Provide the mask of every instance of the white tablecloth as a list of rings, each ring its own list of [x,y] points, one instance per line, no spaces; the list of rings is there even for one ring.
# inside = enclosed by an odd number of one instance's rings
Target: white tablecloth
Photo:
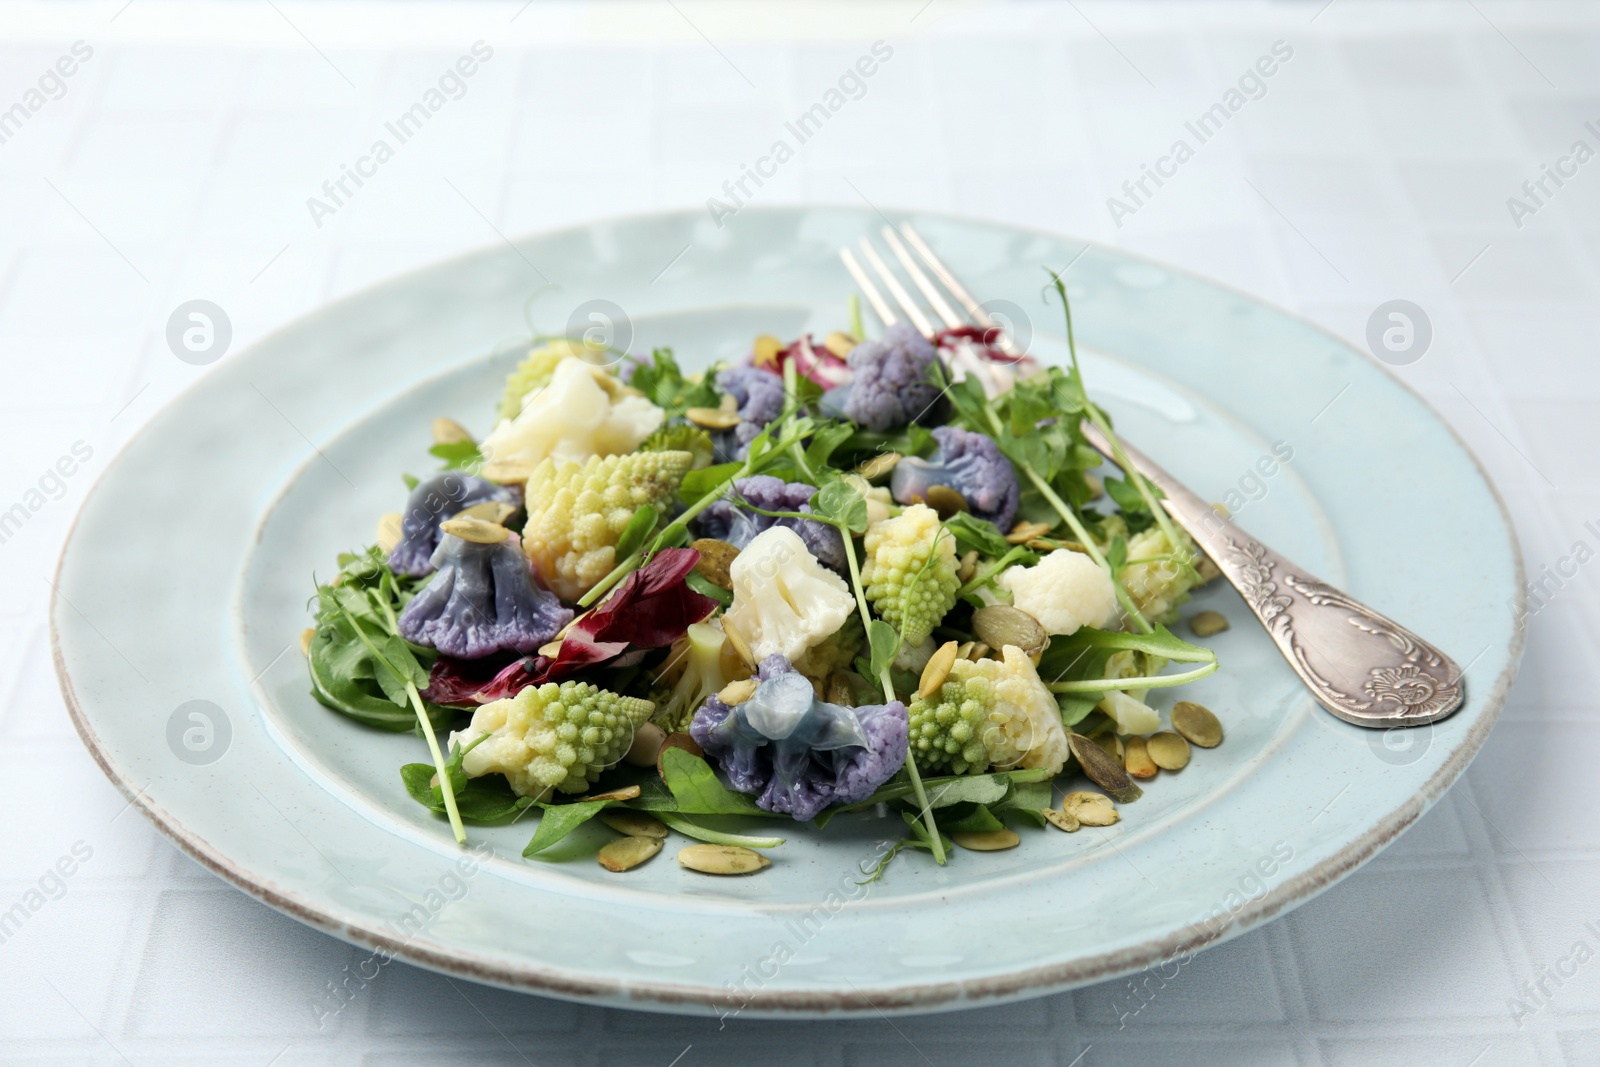
[[[0,511],[24,505],[0,544],[0,912],[40,891],[47,899],[0,942],[0,1062],[16,1063],[395,1064],[1129,1064],[1600,1064],[1600,740],[1594,567],[1551,581],[1510,706],[1474,767],[1437,808],[1373,863],[1287,918],[1207,953],[1119,1027],[1119,982],[998,1009],[912,1019],[813,1024],[667,1018],[529,998],[394,965],[320,1030],[315,1007],[355,950],[257,904],[178,854],[102,777],[66,721],[44,633],[52,563],[79,500],[122,441],[205,370],[174,359],[164,331],[175,306],[202,297],[227,310],[233,350],[312,307],[404,269],[513,234],[602,215],[705,204],[878,39],[893,49],[864,91],[752,197],[757,202],[871,202],[958,212],[1082,235],[1180,263],[1297,310],[1362,344],[1373,309],[1399,297],[1423,307],[1434,332],[1427,356],[1398,370],[1456,425],[1492,473],[1515,516],[1530,574],[1568,570],[1600,546],[1594,351],[1600,318],[1600,163],[1574,157],[1574,142],[1600,149],[1600,14],[1592,8],[1466,0],[1412,8],[1345,1],[1233,6],[909,3],[762,8],[684,0],[598,7],[250,4],[192,7],[115,1],[0,9],[0,350],[4,355]],[[478,40],[493,50],[429,124],[317,222],[307,204]],[[1292,51],[1163,186],[1124,191],[1280,40]]]

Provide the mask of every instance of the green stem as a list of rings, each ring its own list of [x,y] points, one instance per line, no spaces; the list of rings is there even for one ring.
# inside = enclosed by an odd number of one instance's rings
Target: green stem
[[[783,374],[785,393],[786,397],[784,418],[787,419],[799,413],[798,384],[798,373],[796,361],[792,358],[784,363]],[[817,480],[816,474],[807,461],[801,437],[796,437],[791,446],[796,462],[809,481],[815,484]]]
[[[1093,679],[1048,683],[1046,688],[1055,693],[1088,693],[1173,687],[1182,685],[1214,673],[1218,668],[1218,661],[1212,661],[1192,670],[1175,674],[1113,679]]]
[[[406,683],[406,689],[429,747],[440,780],[441,792],[451,828],[458,844],[466,844],[466,837],[451,780],[431,722],[427,715],[415,683],[408,679]]]
[[[1006,568],[1015,560],[1031,550],[1019,545],[1009,551],[997,561],[977,572],[971,580],[958,589],[956,595],[958,599],[974,592]]]
[[[932,853],[937,864],[942,865],[947,861],[942,841],[917,768],[914,757],[908,746],[905,765],[924,826],[929,835]],[[848,529],[841,528],[849,573],[863,625],[870,636],[872,622],[862,583],[852,535]],[[887,664],[881,670],[879,680],[888,703],[897,700]]]
[[[860,299],[858,294],[852,293],[849,298],[849,318],[852,337],[859,341],[865,340],[864,327]]]

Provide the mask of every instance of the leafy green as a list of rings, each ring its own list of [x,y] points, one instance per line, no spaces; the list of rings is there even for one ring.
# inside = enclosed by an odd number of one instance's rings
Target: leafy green
[[[736,461],[690,471],[684,476],[678,491],[680,498],[686,506],[693,506],[707,496],[725,488],[731,480],[740,475],[745,465]]]
[[[469,779],[457,774],[458,765],[451,770],[460,817],[467,821],[490,824],[502,822],[517,816],[536,803],[530,798],[516,796],[503,775],[489,775]],[[446,811],[440,786],[432,784],[437,772],[432,765],[412,762],[401,767],[402,780],[410,796],[419,803],[440,814]]]
[[[472,440],[462,440],[455,442],[434,444],[429,450],[430,454],[444,461],[443,470],[477,470],[483,465],[484,459],[477,445]]]
[[[619,537],[615,551],[618,557],[627,557],[640,547],[654,530],[660,518],[660,510],[653,505],[645,504],[638,508]]]
[[[883,671],[891,666],[899,650],[901,643],[901,635],[897,629],[880,619],[873,618],[868,629],[868,641],[870,652],[869,668],[871,677],[880,677]]]
[[[835,478],[825,485],[811,498],[810,507],[814,516],[852,533],[863,533],[868,524],[868,511],[866,500],[857,487],[841,478]]]
[[[677,812],[689,814],[767,815],[750,796],[727,789],[704,759],[682,748],[673,747],[663,751],[660,760],[663,779],[675,802]]]
[[[975,806],[970,812],[956,819],[946,819],[942,826],[952,832],[990,832],[1004,829],[1003,823],[982,804]]]
[[[617,802],[611,799],[597,800],[581,800],[565,803],[539,803],[542,812],[535,834],[523,851],[524,857],[531,857],[557,843],[608,806]]]
[[[1051,807],[1053,802],[1053,791],[1049,780],[1033,781],[1013,781],[1007,795],[993,810],[996,816],[1016,815],[1028,820],[1037,826],[1043,827],[1046,821],[1041,809]]]
[[[958,555],[975,549],[983,557],[1002,557],[1015,548],[1006,539],[1004,534],[990,521],[978,518],[967,512],[959,512],[945,521],[944,526],[956,540]]]
[[[653,403],[673,413],[678,413],[692,407],[717,407],[720,396],[709,380],[710,374],[689,378],[684,375],[669,348],[653,349],[650,359],[637,361],[628,385],[638,390]]]

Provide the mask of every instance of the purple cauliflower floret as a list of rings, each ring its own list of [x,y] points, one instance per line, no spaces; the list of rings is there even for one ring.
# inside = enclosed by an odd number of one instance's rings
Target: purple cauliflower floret
[[[774,526],[793,528],[810,553],[823,565],[842,572],[846,562],[841,534],[837,528],[817,520],[772,517],[750,510],[733,498],[724,498],[708,506],[692,523],[697,536],[722,540],[742,549],[759,534]],[[788,483],[768,474],[736,480],[733,487],[742,500],[764,510],[810,512],[809,501],[818,489],[804,483]]]
[[[429,562],[440,540],[439,524],[475,504],[492,501],[499,501],[521,506],[521,493],[518,487],[498,484],[460,471],[444,471],[419,483],[408,498],[402,518],[401,537],[388,556],[389,566],[398,574],[420,577],[431,573],[433,565]]]
[[[928,459],[907,456],[896,464],[891,479],[891,492],[897,503],[908,504],[923,500],[931,486],[941,485],[957,491],[966,500],[973,516],[990,521],[1003,532],[1010,529],[1019,503],[1020,487],[1014,468],[993,439],[981,433],[948,426],[931,431],[939,447]]]
[[[808,821],[829,805],[849,805],[865,800],[896,773],[905,762],[908,749],[908,712],[901,701],[850,708],[817,700],[811,683],[780,654],[765,658],[758,668],[759,687],[748,700],[732,708],[713,695],[694,715],[689,732],[708,757],[717,762],[735,790],[756,795],[756,804],[767,812],[790,814],[796,821]]]
[[[735,398],[742,421],[731,430],[715,433],[714,439],[719,454],[731,458],[744,459],[750,443],[770,423],[781,415],[786,401],[783,378],[774,372],[753,366],[734,366],[721,371],[716,378],[716,387]]]
[[[480,659],[499,651],[533,652],[553,638],[574,616],[555,595],[534,584],[532,569],[515,536],[508,531],[505,540],[491,544],[473,542],[445,533],[430,560],[437,573],[406,605],[398,619],[399,633],[408,641],[460,659]]]
[[[854,376],[842,405],[847,417],[868,429],[879,432],[901,427],[929,415],[941,398],[941,389],[934,381],[932,371],[939,358],[935,347],[911,326],[899,323],[887,328],[881,340],[863,342],[850,353],[849,360]]]

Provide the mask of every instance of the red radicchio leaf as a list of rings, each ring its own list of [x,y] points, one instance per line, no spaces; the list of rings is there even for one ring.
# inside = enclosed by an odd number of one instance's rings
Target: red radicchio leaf
[[[689,625],[709,617],[718,602],[689,588],[685,580],[700,558],[693,549],[670,548],[661,550],[645,566],[629,575],[605,602],[578,620],[563,639],[558,657],[526,656],[504,667],[489,680],[469,680],[457,660],[441,671],[446,656],[436,661],[430,680],[430,692],[443,688],[442,683],[460,678],[454,693],[471,684],[466,698],[483,702],[510,697],[525,687],[568,678],[587,668],[614,662],[629,650],[668,647],[684,635]]]
[[[1005,352],[999,345],[1003,332],[999,326],[985,328],[973,325],[962,325],[938,331],[932,340],[937,348],[952,348],[961,342],[967,342],[981,349],[980,357],[989,362],[1005,365],[1020,364],[1026,357],[1022,355],[1013,356]]]
[[[847,362],[826,349],[813,346],[809,334],[801,336],[777,352],[770,361],[755,364],[782,374],[785,362],[794,359],[798,373],[826,389],[845,384],[853,378],[853,372]]]

